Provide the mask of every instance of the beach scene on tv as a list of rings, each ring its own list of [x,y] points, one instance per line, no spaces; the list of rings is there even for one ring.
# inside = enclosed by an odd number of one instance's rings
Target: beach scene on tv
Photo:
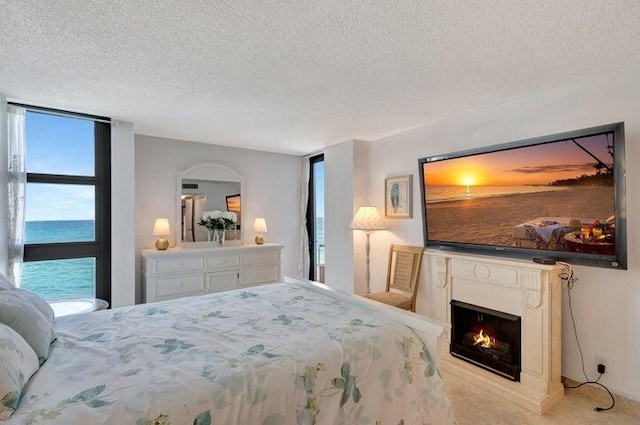
[[[516,247],[609,255],[615,255],[614,176],[614,158],[613,133],[596,135],[455,158],[423,163],[427,233],[429,242],[452,242],[470,244]]]

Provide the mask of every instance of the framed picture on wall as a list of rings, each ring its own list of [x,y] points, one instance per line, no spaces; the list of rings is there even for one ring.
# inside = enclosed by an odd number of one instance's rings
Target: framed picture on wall
[[[412,218],[412,175],[408,175],[404,176],[390,177],[385,179],[385,218]]]

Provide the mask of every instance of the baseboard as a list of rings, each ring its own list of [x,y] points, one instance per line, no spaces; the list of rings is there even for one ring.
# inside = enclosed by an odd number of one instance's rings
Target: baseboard
[[[567,389],[567,391],[575,392],[581,396],[592,399],[600,407],[609,407],[611,404],[611,398],[607,392],[600,386],[590,384],[586,384],[576,389]],[[621,413],[640,418],[640,402],[634,401],[619,395],[613,394],[615,401],[615,405],[614,409]],[[581,383],[566,377],[562,376],[562,383],[567,387],[576,386]]]

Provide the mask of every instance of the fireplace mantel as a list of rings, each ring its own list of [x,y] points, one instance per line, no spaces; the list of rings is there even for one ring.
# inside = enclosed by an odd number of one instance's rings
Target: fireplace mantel
[[[445,333],[440,348],[441,368],[472,383],[482,382],[491,390],[531,411],[542,414],[563,397],[564,391],[561,381],[561,281],[559,275],[562,269],[560,265],[545,265],[523,260],[501,259],[493,257],[459,254],[435,250],[425,250],[425,266],[429,276],[431,316],[451,325],[451,314],[450,301],[455,300],[500,311],[521,317],[522,350],[521,357],[522,369],[519,382],[514,382],[449,355],[450,331]]]

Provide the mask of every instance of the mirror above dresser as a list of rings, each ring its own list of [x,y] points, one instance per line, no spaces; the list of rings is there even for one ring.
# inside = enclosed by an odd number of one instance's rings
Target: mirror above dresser
[[[213,163],[206,163],[197,165],[176,174],[176,217],[175,222],[179,229],[176,233],[176,245],[185,248],[202,247],[214,244],[209,241],[210,235],[205,227],[199,224],[205,211],[230,211],[236,214],[237,218],[235,229],[226,231],[226,245],[242,245],[244,230],[242,215],[242,208],[244,188],[244,178],[229,167]]]

